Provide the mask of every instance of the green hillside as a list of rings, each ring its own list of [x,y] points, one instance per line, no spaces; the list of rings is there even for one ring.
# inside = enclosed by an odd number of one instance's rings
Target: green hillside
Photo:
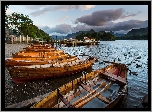
[[[139,35],[139,36],[143,35],[147,35],[148,33],[148,26],[147,28],[133,29],[126,34],[125,36],[135,36]]]

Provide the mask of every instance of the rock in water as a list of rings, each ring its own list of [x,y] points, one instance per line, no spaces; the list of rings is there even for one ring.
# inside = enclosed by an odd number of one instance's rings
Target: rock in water
[[[143,98],[142,104],[144,108],[148,108],[148,94],[146,94]]]

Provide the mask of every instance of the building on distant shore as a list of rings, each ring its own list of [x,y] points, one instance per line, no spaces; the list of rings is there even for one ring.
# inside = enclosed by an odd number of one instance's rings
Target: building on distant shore
[[[87,37],[84,37],[84,42],[95,42],[95,39],[91,39]]]
[[[26,38],[24,35],[20,35],[15,33],[11,30],[7,29],[5,29],[5,42],[8,43],[15,43],[13,42],[17,43],[15,42],[21,42],[19,43],[24,42],[28,43],[28,42],[33,40],[33,39],[27,36]]]

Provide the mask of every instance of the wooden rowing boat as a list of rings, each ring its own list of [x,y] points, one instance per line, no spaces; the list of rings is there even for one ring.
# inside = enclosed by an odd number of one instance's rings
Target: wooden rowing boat
[[[53,48],[54,49],[28,49],[22,48],[24,49],[20,51],[23,52],[52,52],[57,50]]]
[[[24,47],[22,51],[25,52],[34,52],[32,51],[37,52],[46,52],[55,51],[56,49],[50,44],[43,44],[45,45],[41,44],[34,44],[29,46],[25,48]]]
[[[115,106],[121,98],[127,94],[127,71],[128,71],[127,67],[123,64],[113,64],[108,66],[107,66],[98,70],[86,74],[64,85],[52,92],[42,100],[30,108],[111,108]]]
[[[29,52],[31,51],[40,52],[49,52],[57,50],[53,48],[54,49],[38,49],[32,48],[34,49],[30,48],[31,49],[25,48],[27,49],[23,49],[23,52],[25,50]]]
[[[25,59],[27,60],[20,58],[21,59],[15,58],[9,58],[5,60],[5,65],[6,67],[15,66],[24,66],[37,65],[52,64],[54,64],[58,62],[59,63],[68,62],[73,61],[79,59],[75,56],[69,56],[71,57],[61,58],[53,59],[45,60],[47,59],[43,60],[43,58],[41,59],[33,60],[29,60]]]
[[[37,47],[33,47],[29,46],[30,47],[23,48],[23,50],[28,51],[55,51],[57,49],[50,47],[40,47],[42,46]]]
[[[52,64],[48,63],[50,64],[39,65],[23,66],[8,66],[7,68],[12,78],[12,79],[14,82],[20,84],[18,83],[28,82],[26,81],[31,81],[35,80],[48,78],[53,77],[57,77],[61,76],[68,75],[78,72],[82,71],[82,70],[86,69],[92,65],[94,63],[95,59],[95,58],[90,57],[86,59],[79,59],[71,61],[71,60],[67,62],[65,61],[64,61],[60,63],[57,60],[57,63]]]
[[[14,55],[13,58],[17,60],[52,60],[60,58],[65,58],[71,56],[68,54],[61,54],[61,55],[47,56],[48,55],[43,56],[45,55],[41,56],[31,56],[29,55],[30,56],[18,55]]]
[[[33,48],[38,49],[48,49],[53,48],[55,47],[50,44],[34,44],[32,45],[31,45],[25,48],[25,49],[28,48],[28,49],[32,48],[33,50]]]
[[[90,57],[85,60],[81,59],[81,60],[76,56],[71,56],[68,54],[62,52],[64,51],[60,50],[57,50],[53,52],[33,52],[31,51],[27,53],[21,52],[14,54],[13,53],[13,58],[6,59],[5,61],[5,65],[7,69],[8,69],[13,81],[16,83],[22,83],[28,81],[36,80],[41,79],[53,77],[56,77],[65,75],[72,74],[76,72],[80,72],[80,71],[85,69],[89,67],[93,64],[96,59],[91,57]],[[41,45],[32,45],[34,46],[29,46],[29,50],[30,49],[34,47],[39,47],[37,48],[33,48],[36,49],[45,48],[47,46]],[[51,55],[48,54],[50,53]],[[39,54],[40,53],[42,54]]]
[[[28,55],[33,56],[41,56],[45,55],[49,56],[58,55],[64,54],[63,50],[55,50],[57,51],[44,52],[33,52],[21,51],[17,53],[13,54],[12,52],[13,55],[21,55],[30,56]]]
[[[24,53],[24,52],[22,53],[18,52],[20,53],[16,53],[14,54],[12,53],[13,58],[22,57],[44,57],[55,56],[59,56],[68,55],[66,54],[61,50],[56,52],[55,51],[53,52],[33,52],[27,53],[29,52]]]

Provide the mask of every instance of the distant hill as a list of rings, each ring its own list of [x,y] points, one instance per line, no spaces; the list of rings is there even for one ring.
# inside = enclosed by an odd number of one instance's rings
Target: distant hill
[[[147,35],[148,33],[148,26],[147,28],[133,29],[126,34],[125,36],[132,36],[143,35]]]
[[[69,34],[65,37],[66,39],[73,38],[74,38],[82,32],[77,32],[75,33]]]
[[[117,34],[117,33],[113,35],[116,37],[116,40],[147,40],[148,38],[148,26],[147,28],[133,29],[126,34]]]
[[[121,34],[115,33],[112,31],[108,32],[114,35],[116,37],[117,37],[118,40],[120,36],[121,38],[122,36],[122,38],[126,36],[135,36],[142,35],[140,36],[145,35],[149,34],[148,33],[148,26],[147,28],[133,29],[126,34]],[[87,32],[92,33],[96,32],[92,29],[89,31],[80,31],[75,33],[69,34],[66,36],[64,36],[65,39],[74,38],[78,35],[82,33],[82,32],[85,33],[89,33]],[[63,38],[63,36],[57,36],[58,41],[59,40],[62,40]],[[56,39],[56,35],[54,35],[50,36],[54,39]],[[105,32],[103,31],[98,31],[101,32]]]
[[[148,40],[148,26],[147,28],[133,29],[126,34],[122,36],[116,36],[116,40]]]
[[[121,34],[115,33],[114,36],[117,37],[121,37],[125,36],[125,34]]]
[[[80,31],[75,33],[69,34],[64,38],[68,39],[71,38],[75,38],[75,37],[83,32],[84,33],[89,33],[87,32],[92,33],[96,32],[92,29],[89,31]]]
[[[63,38],[63,36],[52,35],[51,37],[55,40],[56,40],[56,36],[57,36],[57,40],[62,40]]]
[[[108,32],[116,37],[121,37],[125,35],[125,34],[114,33],[113,31]]]

